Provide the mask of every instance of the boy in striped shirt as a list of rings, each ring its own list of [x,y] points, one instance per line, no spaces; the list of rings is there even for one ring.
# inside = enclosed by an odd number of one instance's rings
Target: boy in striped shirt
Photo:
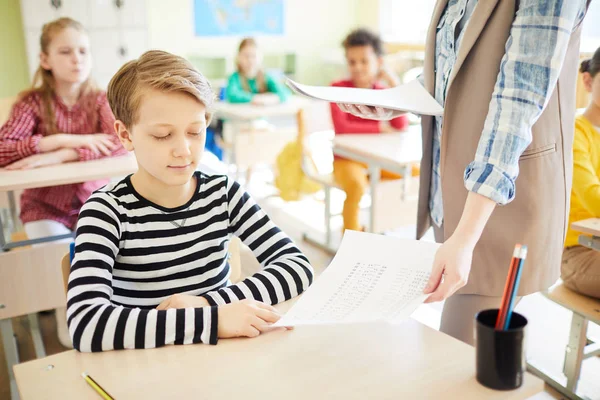
[[[136,60],[128,62],[115,74],[108,87],[108,100],[116,119],[115,129],[124,147],[136,155],[139,171],[121,181],[96,191],[82,208],[77,225],[76,249],[69,279],[67,321],[75,349],[86,352],[130,348],[152,348],[168,344],[217,343],[218,338],[253,337],[269,329],[280,317],[272,305],[299,295],[312,283],[313,271],[307,259],[288,237],[268,217],[240,186],[226,176],[203,174],[195,171],[204,149],[206,127],[210,121],[214,96],[208,81],[186,60],[162,51],[149,51]],[[229,282],[229,267],[226,261],[228,241],[231,235],[236,235],[251,249],[263,267],[261,271],[234,285]]]

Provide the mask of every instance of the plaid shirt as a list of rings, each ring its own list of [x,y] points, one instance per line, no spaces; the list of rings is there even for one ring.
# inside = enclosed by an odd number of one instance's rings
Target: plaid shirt
[[[467,166],[464,176],[465,189],[490,198],[500,205],[508,204],[515,197],[515,183],[519,170],[518,159],[532,140],[531,127],[540,116],[557,82],[572,31],[581,21],[585,14],[586,0],[521,0],[510,33],[481,136],[474,161]],[[447,86],[468,21],[478,0],[449,0],[437,26],[436,42],[435,81],[435,98],[443,107],[446,99]],[[441,226],[443,219],[440,166],[440,154],[443,117],[436,117],[433,136],[432,177],[430,191],[430,213],[434,224]]]
[[[72,230],[75,226],[80,208],[93,191],[106,184],[109,181],[95,181],[82,183],[25,190],[21,197],[21,219],[23,223],[47,219],[59,222]],[[43,108],[40,94],[35,93],[15,104],[12,110],[10,117],[0,129],[0,168],[26,157],[40,153],[38,143],[45,134],[44,124],[42,124]],[[97,126],[93,125],[81,106],[81,102],[69,108],[59,98],[54,97],[53,105],[58,132],[74,134],[90,134],[99,133],[114,134],[114,118],[104,92],[100,92],[96,96],[98,119]],[[97,155],[87,148],[79,148],[79,161],[87,161],[103,157],[102,153]],[[118,145],[112,155],[126,154],[126,150],[121,146],[118,137],[114,135],[114,143]]]

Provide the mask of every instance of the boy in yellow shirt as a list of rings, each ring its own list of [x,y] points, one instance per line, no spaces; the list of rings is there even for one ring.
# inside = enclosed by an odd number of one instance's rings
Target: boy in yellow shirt
[[[600,218],[600,51],[599,47],[591,59],[582,62],[581,69],[586,89],[592,96],[590,103],[585,112],[576,119],[576,126],[574,140],[574,168],[569,223],[591,218]],[[566,286],[574,290],[586,295],[600,298],[600,252],[578,245],[578,233],[569,228],[567,235],[562,260],[561,276]]]

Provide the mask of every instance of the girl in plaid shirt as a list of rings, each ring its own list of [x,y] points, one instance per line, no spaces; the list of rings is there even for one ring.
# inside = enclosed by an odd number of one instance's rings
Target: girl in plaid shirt
[[[13,170],[34,168],[72,161],[85,161],[126,153],[114,132],[114,118],[104,92],[97,89],[90,79],[91,61],[89,39],[81,24],[69,18],[62,18],[44,25],[40,40],[41,49],[39,66],[34,77],[32,88],[22,93],[12,109],[10,117],[0,129],[0,167]],[[29,239],[67,233],[74,230],[80,208],[93,191],[105,185],[107,181],[97,181],[51,187],[25,190],[21,198],[21,218]],[[59,313],[59,337],[64,345],[70,343],[67,332],[63,308]]]

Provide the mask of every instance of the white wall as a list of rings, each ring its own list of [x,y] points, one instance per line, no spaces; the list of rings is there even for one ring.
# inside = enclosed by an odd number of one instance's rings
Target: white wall
[[[326,84],[332,79],[321,66],[321,56],[340,47],[343,37],[359,23],[358,4],[367,0],[286,0],[286,20],[284,36],[256,36],[264,53],[274,52],[293,51],[298,55],[298,66],[297,79],[307,83]],[[193,27],[193,0],[148,0],[148,10],[149,44],[151,48],[166,50],[180,55],[201,54],[223,56],[235,54],[241,37],[195,37]]]
[[[596,1],[592,1],[589,7],[588,12],[584,20],[581,43],[581,48],[582,52],[593,53],[600,45],[600,2]]]

